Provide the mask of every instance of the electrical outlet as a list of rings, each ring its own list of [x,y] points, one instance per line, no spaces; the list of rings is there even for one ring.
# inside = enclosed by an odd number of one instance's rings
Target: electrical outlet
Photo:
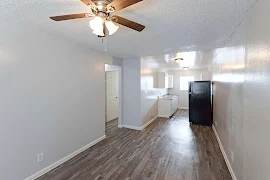
[[[231,152],[231,160],[233,163],[234,159],[234,154],[232,150]]]
[[[43,153],[41,153],[37,155],[37,163],[41,163],[39,162],[43,161]]]
[[[215,125],[217,128],[218,123],[219,122],[215,121]]]

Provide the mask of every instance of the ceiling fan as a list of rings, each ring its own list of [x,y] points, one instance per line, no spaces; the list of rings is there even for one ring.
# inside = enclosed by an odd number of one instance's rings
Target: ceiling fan
[[[91,20],[89,24],[94,34],[98,35],[98,37],[105,37],[106,35],[106,28],[108,29],[109,35],[113,34],[118,30],[119,26],[118,26],[113,23],[117,23],[120,24],[137,31],[142,32],[145,27],[145,26],[116,15],[113,15],[113,13],[137,3],[142,1],[144,0],[81,0],[84,4],[90,7],[91,11],[92,12],[86,13],[74,14],[50,17],[52,20],[57,21],[62,21],[74,19],[85,18],[95,17],[95,18]]]

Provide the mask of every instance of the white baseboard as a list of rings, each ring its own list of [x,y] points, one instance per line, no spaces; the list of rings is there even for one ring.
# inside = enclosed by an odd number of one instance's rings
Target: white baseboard
[[[178,107],[178,109],[182,109],[187,110],[190,108],[188,107]]]
[[[123,126],[122,125],[118,125],[118,128],[122,128]]]
[[[219,145],[224,158],[227,166],[231,175],[233,180],[237,180],[237,179],[231,165],[229,160],[226,154],[220,139],[216,130],[214,126],[214,124],[212,127],[215,135],[217,139]]]
[[[140,131],[141,129],[141,127],[132,126],[128,125],[122,125],[123,128],[126,128]]]
[[[148,126],[159,117],[157,116],[155,117],[141,127],[132,126],[128,125],[122,125],[121,127],[135,130],[140,131],[141,131],[147,127]]]
[[[158,116],[155,116],[155,117],[142,126],[141,129],[142,130],[146,128],[148,126],[158,118]]]
[[[24,179],[25,180],[34,180],[50,171],[67,161],[84,151],[89,148],[106,138],[106,135],[105,135],[101,137],[88,144],[85,146],[70,154],[56,162],[43,169],[36,173]]]
[[[158,115],[158,117],[165,118],[170,118],[170,116],[164,115]]]

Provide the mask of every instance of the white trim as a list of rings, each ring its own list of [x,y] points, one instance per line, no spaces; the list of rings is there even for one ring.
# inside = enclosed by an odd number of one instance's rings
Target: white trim
[[[220,139],[216,130],[214,126],[214,124],[212,127],[215,135],[217,139],[218,143],[224,158],[227,166],[231,175],[233,180],[237,180],[237,179],[231,165],[229,160],[226,154]]]
[[[123,126],[119,125],[117,126],[120,128],[124,127],[123,128],[133,129],[134,130],[141,131],[147,127],[148,126],[159,117],[157,116],[154,117],[154,118],[149,121],[141,127],[132,126],[128,125],[121,125]]]
[[[142,126],[141,129],[142,130],[146,128],[148,126],[158,118],[158,116],[155,116],[155,117]]]
[[[135,130],[140,131],[141,129],[141,127],[132,126],[128,125],[122,125],[123,128],[126,128]]]
[[[70,154],[56,162],[43,169],[36,173],[24,179],[25,180],[34,180],[50,171],[67,161],[84,151],[101,141],[106,138],[106,135],[103,135],[103,136],[95,140],[83,147]]]
[[[178,109],[182,109],[187,110],[190,108],[188,107],[178,107]]]

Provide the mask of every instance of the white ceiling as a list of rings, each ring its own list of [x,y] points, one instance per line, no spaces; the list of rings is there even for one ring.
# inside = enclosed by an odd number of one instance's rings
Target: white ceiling
[[[146,29],[140,33],[122,26],[116,34],[107,38],[107,45],[108,53],[116,57],[122,58],[139,57],[154,55],[168,54],[185,51],[194,51],[211,49],[221,47],[224,45],[227,39],[233,32],[244,17],[248,10],[256,0],[161,0],[144,0],[144,1],[123,10],[117,14],[146,26]],[[55,22],[49,19],[50,16],[68,14],[89,12],[88,7],[78,0],[1,0],[0,5],[0,12],[1,20],[9,23],[25,23],[33,25],[55,36],[69,40],[89,48],[104,52],[104,47],[100,39],[93,35],[88,25],[89,19],[72,20],[63,22]]]

